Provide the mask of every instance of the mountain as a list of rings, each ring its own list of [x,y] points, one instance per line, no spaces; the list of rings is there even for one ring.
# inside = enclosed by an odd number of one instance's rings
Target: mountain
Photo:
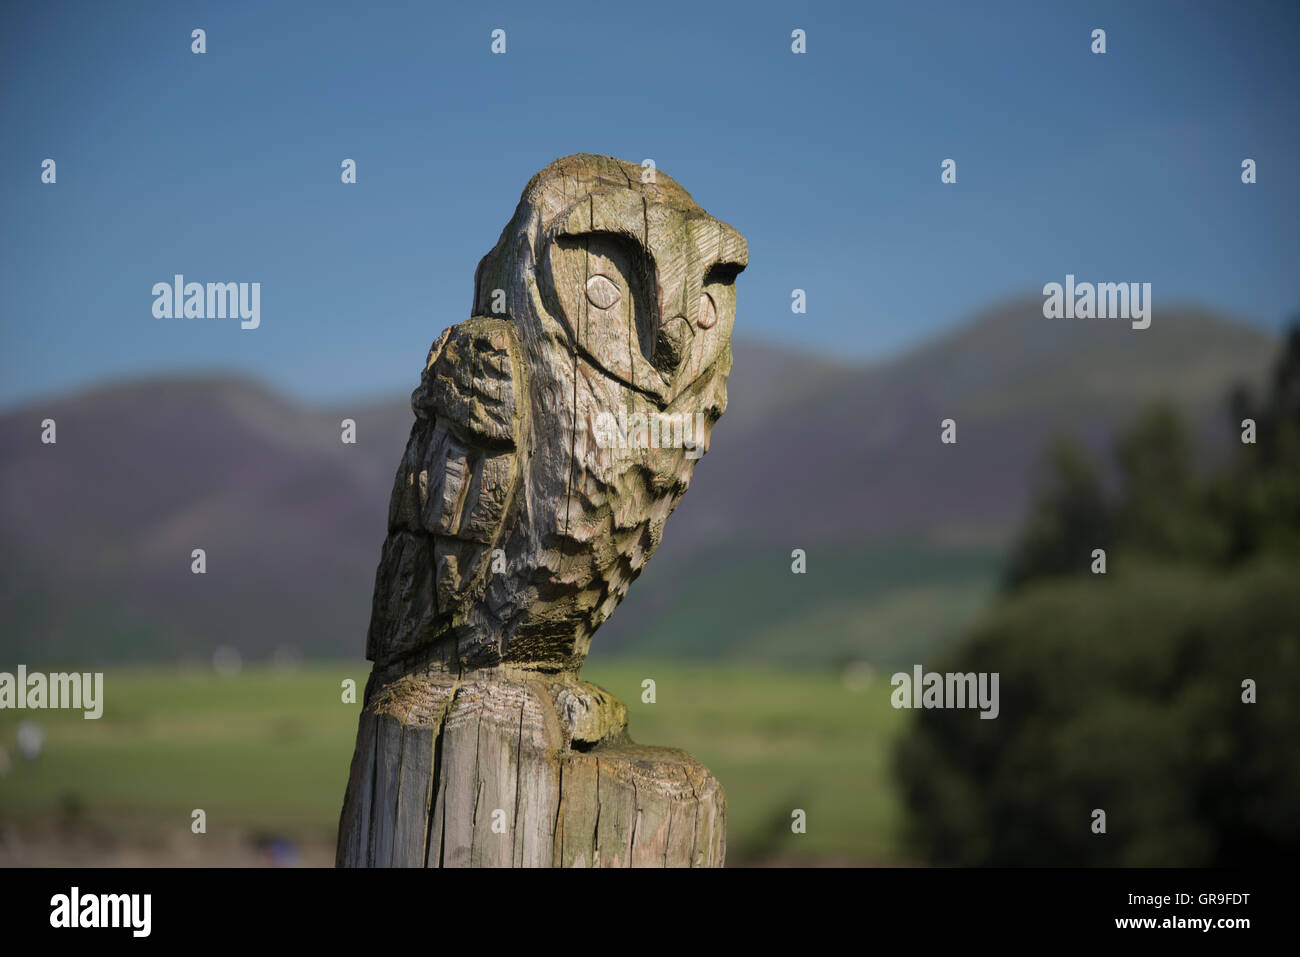
[[[1255,328],[1197,309],[1163,310],[1144,331],[1115,321],[1043,319],[1040,299],[1005,304],[893,361],[867,368],[823,370],[818,387],[779,398],[746,373],[748,349],[738,349],[731,402],[689,492],[669,522],[660,550],[619,610],[596,637],[595,651],[776,660],[792,665],[865,660],[884,667],[909,666],[963,633],[993,595],[1007,543],[1039,482],[1045,441],[1071,432],[1104,461],[1111,437],[1152,400],[1167,398],[1184,410],[1206,463],[1221,455],[1236,434],[1227,419],[1224,399],[1234,383],[1257,384],[1275,355],[1277,340]],[[750,404],[762,406],[761,422],[736,429],[731,415]],[[940,423],[948,417],[957,421],[957,444],[940,443]],[[807,574],[791,574],[791,551],[806,550]]]
[[[1192,309],[1157,314],[1149,330],[1099,320],[1046,320],[1036,299],[1000,307],[891,362],[859,367],[744,340],[737,341],[727,411],[653,562],[595,641],[596,654],[725,656],[812,663],[862,658],[881,664],[912,659],[958,634],[987,600],[1006,541],[1034,489],[1045,438],[1069,429],[1097,449],[1149,399],[1169,396],[1187,412],[1206,457],[1219,453],[1230,436],[1222,399],[1233,382],[1257,382],[1275,350],[1275,340],[1254,328]],[[194,375],[112,384],[11,410],[0,421],[0,661],[74,664],[122,660],[207,658],[221,644],[258,658],[284,648],[307,654],[356,657],[363,643],[391,483],[412,419],[406,394],[387,402],[310,409],[245,378]],[[939,443],[940,420],[957,421],[957,445]],[[808,574],[791,575],[791,551],[806,549]],[[357,445],[339,441],[343,417],[357,421]],[[40,443],[41,420],[57,421],[57,444]],[[206,550],[207,574],[191,574],[193,548]]]
[[[775,400],[770,394],[754,403],[763,409],[761,428],[747,421],[733,431],[730,408],[718,428],[718,454],[697,472],[701,488],[728,487],[729,494],[689,494],[678,513],[692,516],[719,529],[745,529],[774,541],[918,535],[1000,542],[1025,509],[1045,438],[1069,430],[1096,450],[1150,400],[1167,396],[1186,411],[1204,448],[1211,450],[1231,438],[1223,402],[1234,382],[1256,382],[1275,353],[1276,340],[1257,330],[1195,309],[1162,316],[1144,331],[1115,321],[1043,319],[1040,299],[991,310],[946,336],[881,366],[827,374],[820,388]],[[764,385],[748,377],[743,350],[738,354],[731,408],[741,410]],[[950,417],[957,421],[957,445],[939,443],[940,422]]]

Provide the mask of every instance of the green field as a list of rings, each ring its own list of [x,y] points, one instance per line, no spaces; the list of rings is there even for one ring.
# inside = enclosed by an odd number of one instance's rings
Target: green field
[[[907,670],[960,639],[995,597],[1004,558],[1003,550],[989,546],[942,547],[916,541],[894,540],[865,544],[822,544],[809,549],[807,575],[791,574],[790,550],[752,543],[702,550],[671,566],[651,565],[619,609],[611,628],[635,623],[635,631],[624,631],[612,647],[608,630],[598,636],[595,655],[628,655],[659,660],[691,659],[721,666],[737,663],[833,668],[849,661],[866,661],[882,669]]]
[[[203,671],[156,669],[109,670],[104,677],[104,717],[91,721],[72,711],[0,711],[0,746],[8,755],[8,769],[0,778],[0,862],[159,863],[246,863],[242,855],[215,849],[250,848],[274,835],[296,841],[304,863],[328,863],[348,769],[359,705],[341,703],[340,682],[351,676],[363,688],[368,663],[307,666],[292,672],[257,667],[230,678]],[[641,743],[680,746],[694,753],[719,777],[728,793],[729,863],[895,863],[900,862],[898,802],[887,772],[888,751],[906,716],[888,706],[888,675],[876,675],[865,688],[851,690],[836,672],[794,673],[767,668],[619,661],[590,663],[582,675],[620,696],[629,706],[631,735]],[[15,742],[19,721],[36,719],[46,735],[42,755],[33,762],[19,758]],[[791,812],[798,807],[807,813],[807,833],[791,833]],[[190,834],[191,811],[206,811],[207,834]],[[641,703],[644,678],[656,681],[657,703]]]

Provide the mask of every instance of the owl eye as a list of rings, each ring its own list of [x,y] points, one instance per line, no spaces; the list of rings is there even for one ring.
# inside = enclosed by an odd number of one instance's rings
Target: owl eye
[[[591,277],[586,284],[586,294],[590,303],[599,309],[606,310],[617,304],[622,297],[616,284],[604,275],[597,274]]]
[[[700,297],[696,322],[699,327],[703,329],[711,328],[717,322],[717,307],[712,297],[706,291]]]

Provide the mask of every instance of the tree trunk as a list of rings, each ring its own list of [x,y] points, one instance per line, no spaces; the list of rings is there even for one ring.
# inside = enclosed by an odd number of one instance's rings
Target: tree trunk
[[[627,707],[602,689],[571,676],[550,676],[494,668],[456,678],[440,673],[405,675],[378,689],[368,687],[340,823],[337,862],[340,867],[587,866],[722,866],[725,850],[725,796],[719,783],[704,766],[682,750],[636,745],[627,736]]]

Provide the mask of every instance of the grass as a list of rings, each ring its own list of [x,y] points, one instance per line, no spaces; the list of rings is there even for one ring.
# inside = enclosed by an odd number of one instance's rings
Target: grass
[[[281,835],[322,850],[332,845],[352,750],[359,705],[341,702],[341,682],[350,676],[363,688],[369,664],[312,664],[292,672],[259,667],[228,678],[207,671],[139,668],[106,671],[104,716],[95,722],[67,711],[0,711],[0,745],[8,754],[8,771],[0,777],[0,828],[22,836],[79,832],[163,849],[190,840],[191,811],[205,810],[208,839],[249,842],[257,835]],[[727,791],[730,863],[895,863],[900,861],[898,804],[887,770],[888,752],[905,716],[888,705],[888,675],[877,675],[864,690],[851,691],[835,672],[792,672],[757,666],[721,666],[620,660],[590,662],[583,675],[618,695],[629,705],[631,734],[638,742],[683,747],[697,756],[719,777]],[[45,732],[44,751],[35,762],[18,758],[15,739],[21,720],[36,720]],[[807,812],[807,833],[791,833],[791,814],[796,808]],[[656,702],[642,702],[642,680],[655,680]]]
[[[721,780],[728,795],[728,857],[734,864],[763,862],[898,863],[899,808],[888,770],[889,749],[903,725],[902,713],[890,708],[888,675],[877,675],[863,691],[850,691],[838,674],[827,672],[793,672],[755,666],[703,666],[618,660],[588,664],[583,676],[609,689],[628,704],[630,732],[640,743],[679,746],[695,754]],[[791,813],[797,808],[807,812],[807,833],[791,833]],[[656,703],[642,702],[642,680],[655,680]]]
[[[596,637],[597,650],[656,659],[692,659],[722,666],[737,662],[833,668],[846,661],[864,660],[881,669],[907,669],[964,636],[995,594],[1003,559],[1001,550],[990,547],[943,548],[922,543],[901,541],[868,545],[824,545],[809,550],[807,574],[792,574],[790,549],[750,546],[704,551],[662,571],[652,563],[605,630]]]

